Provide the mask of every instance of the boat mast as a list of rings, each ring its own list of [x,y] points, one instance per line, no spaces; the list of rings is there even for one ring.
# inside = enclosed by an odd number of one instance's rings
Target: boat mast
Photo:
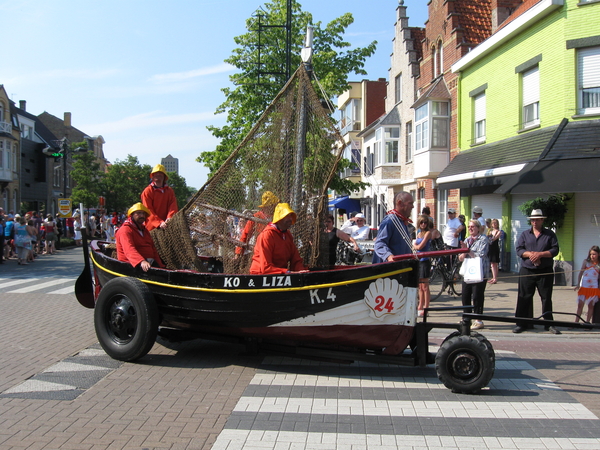
[[[297,210],[302,206],[302,197],[303,175],[304,161],[306,150],[306,124],[307,116],[306,107],[308,86],[302,84],[298,90],[299,100],[298,98],[299,108],[299,121],[297,125],[296,142],[297,147],[296,152],[294,183],[292,197],[292,209]],[[301,52],[302,61],[309,76],[309,81],[312,71],[312,50],[313,28],[308,25],[304,46]]]

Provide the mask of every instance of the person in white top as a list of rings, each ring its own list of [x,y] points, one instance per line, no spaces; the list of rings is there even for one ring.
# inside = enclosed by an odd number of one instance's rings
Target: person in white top
[[[366,223],[365,217],[362,213],[358,213],[343,224],[340,230],[348,234],[355,240],[367,240],[369,235],[370,227]]]
[[[480,234],[487,234],[487,228],[485,219],[482,217],[483,213],[482,207],[476,206],[472,209],[473,215],[473,219],[478,220],[478,221],[481,225],[481,230]]]
[[[443,234],[443,238],[445,245],[451,248],[459,248],[459,237],[461,232],[465,227],[457,217],[455,208],[448,208],[448,220]]]

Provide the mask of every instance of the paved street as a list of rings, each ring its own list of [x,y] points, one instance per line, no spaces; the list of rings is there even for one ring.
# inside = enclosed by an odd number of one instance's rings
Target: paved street
[[[559,337],[540,330],[519,335],[511,334],[511,324],[488,323],[482,332],[492,343],[496,352],[496,373],[489,388],[480,395],[455,395],[438,382],[433,367],[422,369],[363,363],[345,364],[294,359],[289,357],[247,355],[236,345],[198,340],[177,345],[162,342],[154,346],[149,355],[136,364],[116,362],[106,356],[97,344],[93,326],[93,312],[78,305],[71,288],[82,267],[81,249],[71,249],[54,256],[42,256],[29,266],[17,266],[15,259],[0,266],[0,379],[0,449],[265,449],[520,448],[600,449],[600,332],[563,330]],[[516,279],[507,277],[487,290],[486,313],[512,314],[516,293]],[[574,312],[574,292],[571,288],[556,287],[555,310]],[[439,345],[447,333],[441,330],[432,334],[430,345]],[[458,300],[443,296],[431,306],[456,305]],[[457,320],[448,314],[435,316],[436,321]]]

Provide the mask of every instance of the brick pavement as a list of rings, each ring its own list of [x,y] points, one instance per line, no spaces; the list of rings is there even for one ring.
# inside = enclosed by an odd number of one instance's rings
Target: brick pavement
[[[211,448],[245,389],[256,374],[262,357],[243,355],[238,346],[202,341],[173,345],[155,345],[148,356],[136,364],[124,364],[73,401],[37,400],[14,398],[0,398],[0,448],[29,449],[179,449],[207,449]],[[0,318],[0,392],[5,390],[97,342],[93,327],[93,312],[78,305],[73,295],[14,294],[0,296],[3,314]],[[484,333],[498,350],[512,350],[600,417],[600,349],[599,332],[567,331],[561,336],[551,335],[540,330],[515,336],[510,332],[512,324],[486,323]],[[499,283],[488,287],[486,298],[486,312],[508,315],[513,314],[516,297],[516,282],[505,277]],[[571,288],[557,287],[555,291],[555,310],[575,311],[574,293]],[[70,256],[77,262],[76,251],[67,252],[47,264],[59,266],[63,258]],[[460,304],[460,300],[443,297],[431,306]],[[64,273],[79,275],[65,264]],[[443,332],[432,334],[432,341],[442,338]],[[541,305],[537,299],[535,305],[537,314]],[[21,270],[15,265],[7,270]]]

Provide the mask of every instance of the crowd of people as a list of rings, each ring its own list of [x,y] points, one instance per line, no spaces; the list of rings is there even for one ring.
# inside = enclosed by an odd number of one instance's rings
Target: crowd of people
[[[35,261],[39,255],[54,255],[60,244],[60,238],[65,235],[64,223],[58,216],[54,218],[51,214],[45,215],[35,210],[22,215],[11,211],[6,212],[0,207],[0,264],[15,258],[18,265],[27,265]]]

